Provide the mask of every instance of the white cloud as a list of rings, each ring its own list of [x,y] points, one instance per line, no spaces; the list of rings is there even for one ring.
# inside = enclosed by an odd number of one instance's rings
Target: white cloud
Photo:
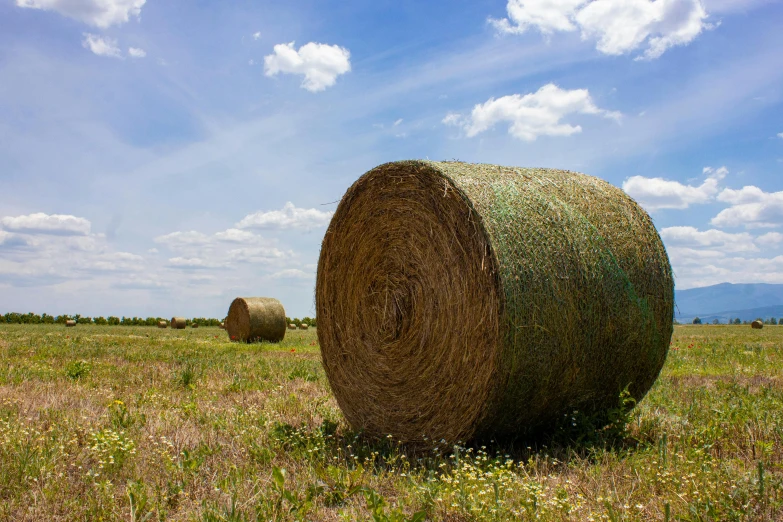
[[[257,40],[261,38],[261,32],[259,31],[254,33],[253,34],[252,36],[254,40]]]
[[[275,273],[270,277],[277,279],[299,279],[308,280],[314,278],[314,274],[303,271],[299,269],[286,269]]]
[[[129,47],[128,52],[129,56],[130,56],[134,58],[141,58],[146,57],[146,51],[143,51],[145,50],[139,48]]]
[[[535,26],[545,36],[557,31],[572,31],[581,30],[582,39],[597,39],[596,47],[602,53],[612,55],[623,55],[645,46],[643,57],[647,59],[657,58],[669,48],[690,43],[704,30],[712,27],[706,22],[707,14],[700,0],[508,0],[507,7],[508,18],[490,21],[500,32],[520,34]]]
[[[743,226],[747,228],[774,227],[783,225],[783,191],[768,193],[755,186],[746,186],[738,190],[725,189],[718,195],[717,199],[722,202],[730,204],[730,208],[724,209],[710,221],[712,225],[720,227],[736,227]]]
[[[764,247],[770,247],[778,245],[783,243],[783,234],[776,232],[770,232],[760,236],[755,239],[756,243]]]
[[[254,213],[247,216],[237,223],[236,227],[241,229],[245,228],[292,229],[308,229],[326,226],[330,221],[333,212],[329,211],[322,211],[314,208],[308,209],[296,208],[293,203],[287,202],[281,210]]]
[[[782,139],[783,139],[783,132],[779,133],[778,132],[777,137],[778,137]]]
[[[241,248],[228,251],[229,259],[236,262],[249,263],[269,263],[279,261],[293,257],[293,252],[285,252],[273,247],[256,247],[252,248]]]
[[[722,252],[753,252],[759,250],[751,234],[747,233],[739,233],[733,234],[713,229],[702,231],[690,226],[675,226],[661,229],[660,234],[667,246],[684,247],[706,247],[717,248]]]
[[[212,269],[225,267],[225,264],[211,262],[205,259],[197,258],[174,257],[168,260],[170,266],[172,267],[186,269]]]
[[[82,42],[82,46],[88,49],[98,56],[121,58],[122,56],[120,48],[119,48],[115,39],[107,38],[101,37],[103,36],[87,33],[83,33],[84,39]]]
[[[685,185],[679,182],[660,178],[649,178],[641,176],[633,176],[625,180],[622,186],[623,190],[649,211],[664,209],[684,209],[693,204],[703,204],[712,200],[719,190],[719,182],[727,175],[728,171],[725,166],[715,169],[706,166],[702,173],[708,174],[704,182],[698,186]]]
[[[515,94],[496,99],[492,98],[483,104],[475,105],[469,118],[462,118],[459,114],[450,113],[442,120],[444,124],[462,126],[468,137],[472,137],[491,128],[498,122],[510,122],[509,133],[516,138],[526,141],[534,141],[539,136],[568,136],[582,131],[581,126],[561,122],[564,117],[574,114],[592,114],[618,120],[621,115],[617,112],[600,109],[595,105],[587,89],[565,90],[551,83],[541,87],[537,92],[524,95]]]
[[[403,119],[401,118],[397,120],[393,123],[393,126],[399,126],[402,122],[403,124]]]
[[[17,232],[28,234],[76,235],[88,235],[90,232],[91,224],[87,219],[70,215],[60,215],[56,214],[50,215],[43,213],[36,213],[15,217],[4,217],[0,219],[0,225],[7,230]]]
[[[192,231],[184,232],[179,231],[154,238],[154,242],[168,246],[170,248],[180,248],[185,246],[202,245],[209,243],[209,236],[196,231]]]
[[[17,7],[38,9],[58,12],[60,14],[100,28],[107,28],[113,25],[120,25],[129,21],[131,17],[139,17],[146,0],[16,0]]]
[[[297,51],[294,47],[294,42],[286,44],[279,44],[274,46],[274,54],[268,55],[264,57],[265,74],[271,77],[279,73],[300,74],[305,76],[301,87],[312,92],[322,91],[335,84],[337,76],[347,73],[351,70],[350,59],[350,53],[347,49],[334,45],[330,45],[311,42],[304,45]]]

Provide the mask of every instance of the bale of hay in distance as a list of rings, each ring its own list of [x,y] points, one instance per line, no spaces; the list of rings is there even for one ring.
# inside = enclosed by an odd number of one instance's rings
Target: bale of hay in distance
[[[185,329],[186,327],[186,319],[183,317],[172,317],[170,324],[172,329]]]
[[[73,327],[77,324],[75,320],[66,320],[65,325],[67,327]]]
[[[294,323],[290,323],[288,326],[288,329],[291,330],[296,330],[297,328],[295,324]]]
[[[308,329],[308,325],[304,323],[301,323],[299,327],[302,330],[306,330]]]
[[[250,297],[244,298],[238,297],[231,303],[225,323],[227,332],[232,340],[243,342],[251,342],[262,341],[279,342],[284,338],[286,327],[286,318],[283,306],[277,299],[264,297]]]
[[[762,329],[763,327],[763,322],[759,320],[755,320],[751,323],[751,327],[754,329]]]
[[[225,324],[224,322],[220,322],[219,327],[221,329],[225,329]]]
[[[167,328],[168,324],[165,320],[160,320],[158,323],[158,327],[163,329]]]
[[[653,384],[665,360],[673,329],[673,278],[666,250],[648,214],[621,190],[597,178],[562,170],[517,168],[449,162],[405,161],[381,165],[360,177],[343,196],[322,242],[316,285],[317,334],[330,386],[350,425],[369,434],[415,443],[431,440],[463,441],[489,437],[518,438],[552,426],[574,410],[599,416],[618,404],[618,396],[625,387],[639,401]]]
[[[193,327],[194,329],[199,327],[198,323],[194,322],[191,325],[192,329]]]

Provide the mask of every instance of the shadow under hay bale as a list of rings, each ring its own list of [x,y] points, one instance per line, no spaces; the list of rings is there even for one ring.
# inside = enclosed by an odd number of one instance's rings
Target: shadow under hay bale
[[[231,339],[242,342],[254,342],[259,341],[280,342],[284,337],[286,329],[286,318],[283,306],[277,299],[264,297],[250,297],[246,298],[237,298],[231,303],[225,323],[226,329]]]
[[[168,323],[164,320],[159,321],[157,325],[159,329],[160,328],[164,329],[168,327]]]
[[[754,329],[762,329],[763,327],[763,322],[759,320],[755,320],[751,323],[751,327]]]
[[[568,171],[517,168],[449,162],[407,161],[382,165],[364,174],[343,196],[322,243],[316,286],[317,333],[326,374],[338,403],[351,426],[374,436],[392,435],[395,439],[413,443],[429,440],[465,441],[485,437],[514,438],[554,425],[565,414],[574,410],[598,415],[616,406],[621,391],[626,388],[639,401],[653,384],[665,360],[673,329],[673,279],[667,254],[649,215],[621,190],[600,179]]]
[[[186,327],[186,319],[183,317],[172,317],[170,324],[172,329],[185,329]]]
[[[77,323],[76,322],[75,320],[66,320],[65,325],[67,327],[75,327]]]

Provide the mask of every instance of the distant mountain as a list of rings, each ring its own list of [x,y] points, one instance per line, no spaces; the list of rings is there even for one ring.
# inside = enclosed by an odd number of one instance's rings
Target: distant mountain
[[[727,323],[729,319],[733,319],[738,318],[742,321],[752,321],[758,318],[765,320],[772,318],[779,319],[783,318],[783,305],[772,306],[750,309],[729,311],[713,314],[703,314],[690,317],[677,318],[678,321],[688,323],[692,321],[694,317],[698,316],[704,324],[711,323],[714,319],[718,319],[720,323]]]
[[[780,311],[783,306],[783,284],[739,284],[724,283],[705,287],[675,291],[675,318],[681,322],[689,320],[697,316],[704,320],[705,318],[738,317],[742,320],[751,320],[757,317],[779,317],[783,316]]]

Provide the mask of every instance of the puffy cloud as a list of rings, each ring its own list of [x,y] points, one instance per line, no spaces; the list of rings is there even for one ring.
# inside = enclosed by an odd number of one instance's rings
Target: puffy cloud
[[[293,257],[293,252],[285,252],[273,247],[256,247],[254,248],[247,248],[233,249],[228,252],[229,258],[233,261],[245,263],[270,263],[279,261]]]
[[[128,54],[133,58],[141,58],[146,57],[146,51],[140,48],[129,47],[128,50]]]
[[[131,17],[139,17],[146,0],[16,0],[16,5],[23,8],[38,9],[57,12],[62,15],[104,29],[113,25],[118,25],[128,22]]]
[[[122,58],[122,54],[116,40],[110,38],[88,33],[83,33],[84,38],[82,42],[82,46],[88,49],[95,54],[99,56],[118,58]]]
[[[350,71],[350,52],[346,49],[336,45],[330,45],[311,42],[300,47],[298,51],[294,48],[294,42],[286,44],[279,44],[274,46],[274,53],[264,57],[265,74],[270,77],[282,73],[305,75],[301,87],[312,92],[322,91],[335,84],[337,77]]]
[[[585,114],[598,115],[616,120],[620,118],[620,113],[599,109],[594,103],[587,89],[565,90],[551,83],[541,87],[537,92],[524,95],[515,94],[496,99],[492,98],[483,104],[479,104],[474,107],[470,116],[465,119],[451,112],[442,120],[446,125],[461,125],[468,137],[472,137],[491,128],[499,122],[510,122],[509,133],[516,138],[526,141],[535,141],[538,136],[568,136],[582,131],[581,126],[568,124],[561,121],[564,117],[574,114]]]
[[[88,235],[90,232],[91,224],[87,219],[70,215],[62,215],[56,214],[50,215],[43,213],[36,213],[15,217],[4,217],[0,219],[0,225],[5,229],[9,231],[30,234],[75,235]]]
[[[270,277],[277,279],[296,279],[309,280],[314,278],[314,273],[309,273],[299,269],[286,269],[275,273]]]
[[[714,229],[702,231],[690,226],[675,226],[661,229],[660,233],[662,238],[667,246],[686,247],[707,247],[718,248],[723,252],[751,252],[760,250],[754,242],[754,238],[748,233],[738,233],[734,234]]]
[[[259,31],[254,33],[253,32],[252,38],[255,40],[257,40],[261,38],[261,32]]]
[[[1,230],[0,231],[0,248],[13,248],[27,246],[28,243],[22,236]]]
[[[783,234],[776,232],[770,232],[760,236],[755,239],[755,242],[763,247],[773,247],[779,244],[783,244]]]
[[[489,21],[501,32],[520,34],[534,27],[546,35],[559,31],[581,31],[582,39],[597,39],[596,47],[602,53],[612,55],[626,54],[645,46],[642,57],[648,59],[657,58],[669,48],[690,43],[704,30],[712,27],[706,22],[707,14],[700,0],[509,0],[507,4],[507,18]]]
[[[712,200],[719,190],[719,182],[729,173],[725,166],[715,169],[707,167],[702,171],[708,175],[700,186],[685,185],[679,182],[660,178],[649,178],[641,176],[633,176],[625,180],[622,186],[623,190],[632,197],[647,210],[652,211],[662,209],[684,209],[693,204],[703,204]]]
[[[222,268],[226,266],[225,264],[212,262],[201,258],[195,258],[175,257],[169,259],[168,262],[171,267],[185,269],[211,269]]]
[[[743,226],[747,228],[774,227],[783,225],[783,191],[768,193],[755,186],[746,186],[738,190],[725,189],[718,195],[717,200],[732,205],[728,208],[723,210],[710,221],[712,225],[720,227],[736,227]]]
[[[203,245],[209,243],[209,236],[196,231],[190,231],[184,232],[178,231],[154,238],[154,242],[168,246],[170,248],[180,248],[195,245]]]
[[[779,133],[778,132],[777,137],[778,137],[782,139],[783,139],[783,132]]]
[[[247,216],[237,223],[236,227],[240,229],[248,228],[269,229],[308,229],[320,227],[328,225],[333,212],[329,211],[322,211],[314,208],[308,209],[297,208],[293,203],[287,202],[281,210],[276,210],[264,212],[258,212]]]

